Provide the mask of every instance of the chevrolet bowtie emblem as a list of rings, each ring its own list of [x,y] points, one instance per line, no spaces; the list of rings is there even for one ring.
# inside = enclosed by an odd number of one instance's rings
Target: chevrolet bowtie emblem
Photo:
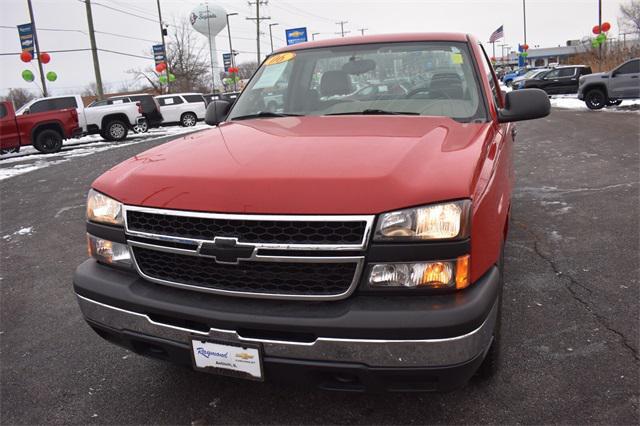
[[[243,353],[240,353],[236,354],[236,357],[244,360],[249,360],[254,358],[254,356],[247,353],[241,352]]]
[[[208,242],[201,243],[198,249],[198,253],[202,256],[214,258],[217,263],[230,264],[238,264],[240,259],[248,259],[252,257],[256,247],[252,245],[238,243],[237,238],[232,238],[216,237],[212,243]]]

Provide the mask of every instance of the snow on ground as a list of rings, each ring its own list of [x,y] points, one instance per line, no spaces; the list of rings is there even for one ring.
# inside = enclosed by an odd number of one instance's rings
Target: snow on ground
[[[24,227],[11,234],[5,235],[1,238],[6,241],[11,241],[13,237],[18,236],[28,235],[32,234],[33,230],[33,227]]]
[[[567,109],[585,110],[589,110],[584,101],[579,100],[576,95],[553,95],[550,100],[552,107]],[[633,100],[625,100],[618,106],[604,108],[594,112],[606,111],[621,112],[640,111],[640,100],[635,99]]]
[[[168,136],[177,136],[209,127],[202,123],[198,123],[195,127],[185,127],[174,126],[151,129],[146,133],[140,134],[131,133],[125,141],[119,142],[107,142],[98,135],[90,135],[80,138],[65,141],[61,151],[54,154],[42,154],[30,146],[22,147],[19,153],[0,155],[0,181],[6,179],[46,167],[68,161],[74,158],[83,157],[107,150],[119,148]]]

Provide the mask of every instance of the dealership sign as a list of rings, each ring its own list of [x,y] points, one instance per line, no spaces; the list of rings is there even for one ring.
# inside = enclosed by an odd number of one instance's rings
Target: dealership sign
[[[285,30],[286,35],[286,39],[287,45],[292,45],[308,41],[307,32],[307,27],[297,28],[289,29]]]
[[[166,59],[166,57],[164,47],[162,44],[158,44],[160,45],[155,45],[154,44],[153,49],[155,64],[157,65],[160,63],[164,63]]]
[[[20,42],[22,51],[27,51],[33,55],[34,47],[34,43],[33,28],[31,23],[16,26],[18,29]]]
[[[229,69],[232,65],[231,53],[223,53],[223,60],[224,70],[225,72],[229,72]]]

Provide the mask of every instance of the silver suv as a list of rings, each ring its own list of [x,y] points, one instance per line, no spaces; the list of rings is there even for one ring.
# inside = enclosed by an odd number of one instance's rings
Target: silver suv
[[[585,101],[588,108],[594,110],[600,109],[606,106],[610,106],[619,105],[623,99],[636,99],[640,98],[640,58],[634,58],[620,65],[612,71],[591,74],[580,77],[579,81],[578,98]]]

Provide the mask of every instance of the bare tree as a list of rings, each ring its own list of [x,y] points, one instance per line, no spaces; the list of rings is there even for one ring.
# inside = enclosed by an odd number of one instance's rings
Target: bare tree
[[[90,82],[85,88],[80,95],[90,97],[88,96],[96,97],[98,96],[98,92],[97,85],[95,82]],[[105,94],[109,93],[111,89],[109,85],[107,84],[103,84],[103,91]]]
[[[624,30],[629,32],[640,33],[640,0],[631,0],[626,4],[621,4],[620,6],[621,20]]]
[[[176,80],[170,83],[172,92],[186,92],[190,91],[207,92],[211,90],[212,86],[208,56],[203,42],[198,40],[198,36],[191,28],[186,18],[184,19],[174,20],[173,30],[167,38],[167,61],[170,70]],[[155,90],[160,91],[160,75],[154,68],[150,66],[144,69],[134,69],[127,71],[138,79],[146,82]]]
[[[10,101],[14,104],[15,108],[17,109],[36,97],[33,93],[26,89],[22,88],[11,88],[3,99],[3,100]]]
[[[237,65],[239,78],[243,79],[247,79],[249,78],[254,74],[258,67],[258,65],[256,61],[251,61],[253,62],[248,62],[242,63]]]

